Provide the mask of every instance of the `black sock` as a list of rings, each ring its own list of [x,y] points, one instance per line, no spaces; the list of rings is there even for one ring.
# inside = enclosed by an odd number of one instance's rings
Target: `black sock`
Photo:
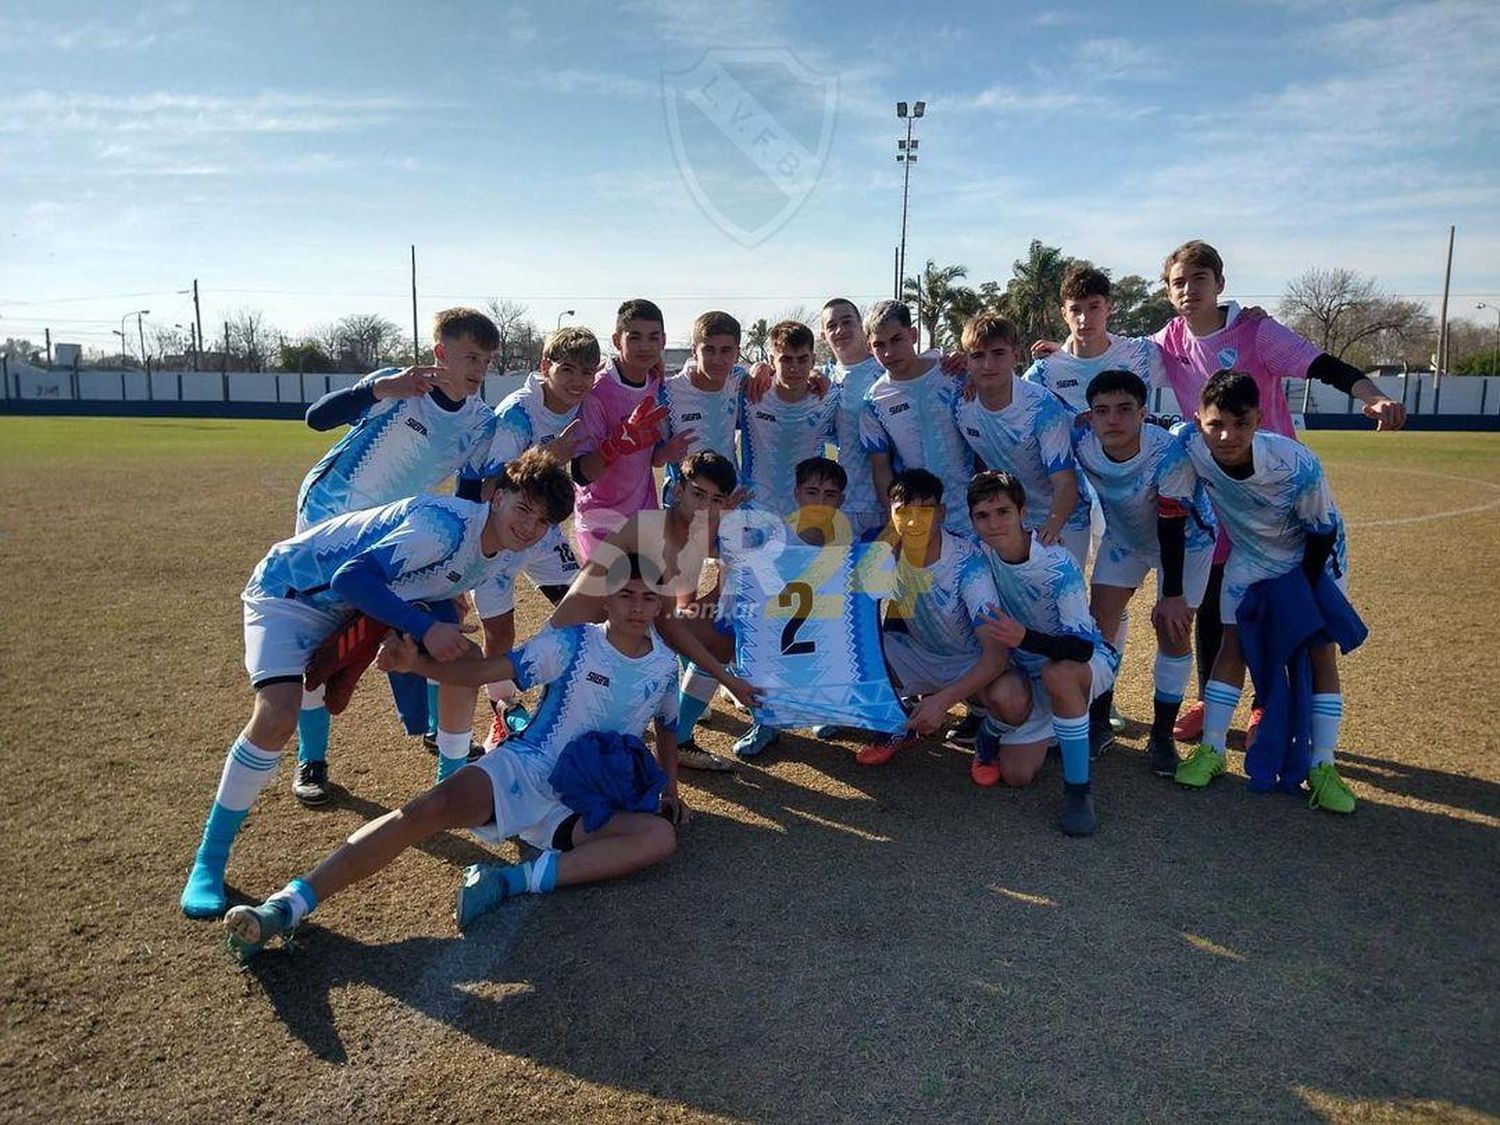
[[[1096,725],[1108,723],[1112,709],[1113,689],[1111,688],[1100,695],[1091,703],[1089,712],[1091,723]]]
[[[1170,738],[1177,720],[1181,706],[1181,700],[1173,701],[1167,701],[1157,697],[1154,701],[1154,713],[1152,727],[1152,735]]]

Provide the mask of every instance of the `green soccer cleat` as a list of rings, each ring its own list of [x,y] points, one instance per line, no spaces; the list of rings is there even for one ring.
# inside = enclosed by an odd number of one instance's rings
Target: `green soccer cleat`
[[[287,937],[293,929],[287,909],[283,904],[274,899],[256,907],[240,906],[230,909],[224,918],[228,949],[242,965],[261,952],[271,939],[278,936]]]
[[[1342,814],[1352,813],[1356,806],[1355,796],[1337,772],[1332,762],[1315,766],[1311,769],[1307,780],[1310,791],[1309,807]]]
[[[1211,746],[1205,743],[1194,749],[1191,754],[1178,765],[1173,778],[1178,784],[1188,787],[1200,789],[1205,788],[1213,778],[1226,772],[1226,754],[1214,750]]]

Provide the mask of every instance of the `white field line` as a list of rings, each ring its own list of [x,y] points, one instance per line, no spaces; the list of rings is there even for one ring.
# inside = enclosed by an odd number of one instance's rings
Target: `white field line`
[[[1500,484],[1465,476],[1429,471],[1383,467],[1380,471],[1384,473],[1397,473],[1460,482],[1489,490],[1495,494],[1489,501],[1476,505],[1416,515],[1346,523],[1347,530],[1360,530],[1368,528],[1413,524],[1482,513],[1500,506]],[[1331,461],[1324,464],[1351,464],[1347,462]]]

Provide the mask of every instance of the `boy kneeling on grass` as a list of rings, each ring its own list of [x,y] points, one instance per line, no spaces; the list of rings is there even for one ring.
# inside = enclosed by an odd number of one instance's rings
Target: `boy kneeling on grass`
[[[257,954],[271,938],[288,933],[323,900],[386,867],[406,849],[440,832],[466,827],[492,843],[515,836],[541,850],[538,857],[518,863],[481,863],[467,867],[456,899],[459,929],[509,897],[626,875],[667,859],[676,848],[673,824],[683,824],[689,812],[676,791],[677,656],[654,634],[659,595],[642,579],[639,556],[626,555],[604,600],[606,623],[546,629],[508,655],[486,658],[474,651],[455,661],[439,662],[421,655],[410,636],[392,636],[382,648],[378,663],[384,670],[411,672],[470,687],[512,678],[522,691],[537,683],[550,685],[527,728],[401,808],[361,827],[339,849],[257,907],[234,907],[224,918],[231,945],[242,958]],[[654,719],[656,769],[637,739],[609,739],[610,733],[635,737]],[[557,786],[568,788],[573,807],[563,801]],[[581,776],[594,784],[579,792],[575,783]]]

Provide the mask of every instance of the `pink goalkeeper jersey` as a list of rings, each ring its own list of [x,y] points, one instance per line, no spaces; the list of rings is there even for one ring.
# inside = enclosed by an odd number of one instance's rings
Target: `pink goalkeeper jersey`
[[[595,544],[619,528],[632,514],[657,506],[651,447],[620,458],[590,485],[578,489],[574,519],[579,545],[586,559]],[[622,381],[616,361],[611,359],[601,366],[590,394],[583,401],[579,412],[582,434],[575,453],[580,454],[597,451],[601,443],[617,429],[643,399],[656,400],[662,382],[658,376],[649,377],[645,385],[637,388]]]
[[[1194,414],[1202,388],[1210,376],[1224,368],[1248,373],[1256,380],[1261,396],[1261,428],[1297,440],[1291,411],[1282,388],[1283,377],[1306,378],[1309,366],[1323,351],[1269,316],[1252,322],[1241,318],[1238,303],[1227,303],[1225,327],[1201,338],[1192,334],[1183,318],[1177,317],[1152,337],[1168,357],[1181,361],[1167,364],[1167,375],[1184,417]]]

